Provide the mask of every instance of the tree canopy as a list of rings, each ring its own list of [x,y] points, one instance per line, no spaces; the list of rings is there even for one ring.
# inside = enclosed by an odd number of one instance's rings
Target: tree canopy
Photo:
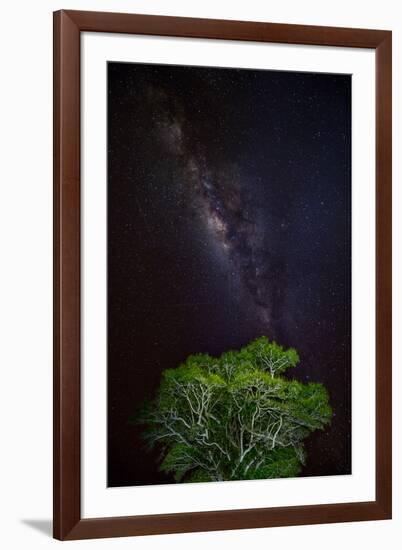
[[[286,349],[262,336],[239,350],[225,352],[218,358],[205,354],[190,355],[178,368],[163,370],[161,383],[154,400],[146,402],[137,421],[145,425],[144,436],[150,447],[159,446],[161,453],[160,470],[174,475],[175,480],[188,482],[293,477],[299,473],[306,459],[304,441],[311,432],[323,429],[329,424],[332,414],[326,389],[320,382],[305,384],[293,379],[284,378],[280,375],[287,369],[296,367],[299,361],[298,354],[294,348]]]

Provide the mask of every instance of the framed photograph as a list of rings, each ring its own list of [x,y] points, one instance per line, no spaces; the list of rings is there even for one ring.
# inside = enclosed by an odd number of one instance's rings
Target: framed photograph
[[[391,515],[391,31],[371,30],[62,10],[54,13],[54,536],[60,540],[386,519]]]

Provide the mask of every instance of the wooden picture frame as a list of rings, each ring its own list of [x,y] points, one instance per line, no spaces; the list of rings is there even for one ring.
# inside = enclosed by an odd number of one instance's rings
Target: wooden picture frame
[[[379,520],[391,518],[392,501],[391,424],[391,65],[391,32],[387,31],[234,21],[62,10],[54,13],[54,537],[63,540],[265,527],[355,521]],[[85,32],[121,33],[294,44],[336,46],[375,49],[376,67],[376,497],[375,501],[268,508],[229,510],[189,513],[86,519],[81,518],[80,428],[80,133],[80,34]]]

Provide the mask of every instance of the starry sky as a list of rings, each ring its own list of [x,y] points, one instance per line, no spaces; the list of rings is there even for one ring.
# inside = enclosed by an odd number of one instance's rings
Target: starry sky
[[[346,75],[108,62],[108,486],[121,486],[172,483],[172,478],[157,471],[157,454],[146,452],[140,437],[141,428],[129,423],[142,401],[153,396],[163,369],[175,367],[191,353],[206,352],[212,355],[239,348],[261,334],[298,350],[302,362],[290,374],[302,382],[317,381],[326,385],[335,416],[328,431],[313,434],[307,442],[308,459],[302,476],[350,474],[351,470],[351,77]]]

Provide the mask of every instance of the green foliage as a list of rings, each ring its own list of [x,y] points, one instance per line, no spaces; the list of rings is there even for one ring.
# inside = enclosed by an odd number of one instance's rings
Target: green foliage
[[[238,351],[227,351],[217,358],[204,354],[191,355],[178,368],[165,370],[155,399],[145,404],[137,421],[145,425],[144,438],[151,447],[158,445],[162,452],[161,471],[173,474],[176,481],[190,482],[288,477],[297,476],[306,459],[303,442],[310,433],[329,424],[332,412],[325,387],[318,383],[305,384],[279,376],[287,369],[295,367],[299,361],[298,353],[292,348],[285,350],[279,345],[263,336],[253,341]]]

